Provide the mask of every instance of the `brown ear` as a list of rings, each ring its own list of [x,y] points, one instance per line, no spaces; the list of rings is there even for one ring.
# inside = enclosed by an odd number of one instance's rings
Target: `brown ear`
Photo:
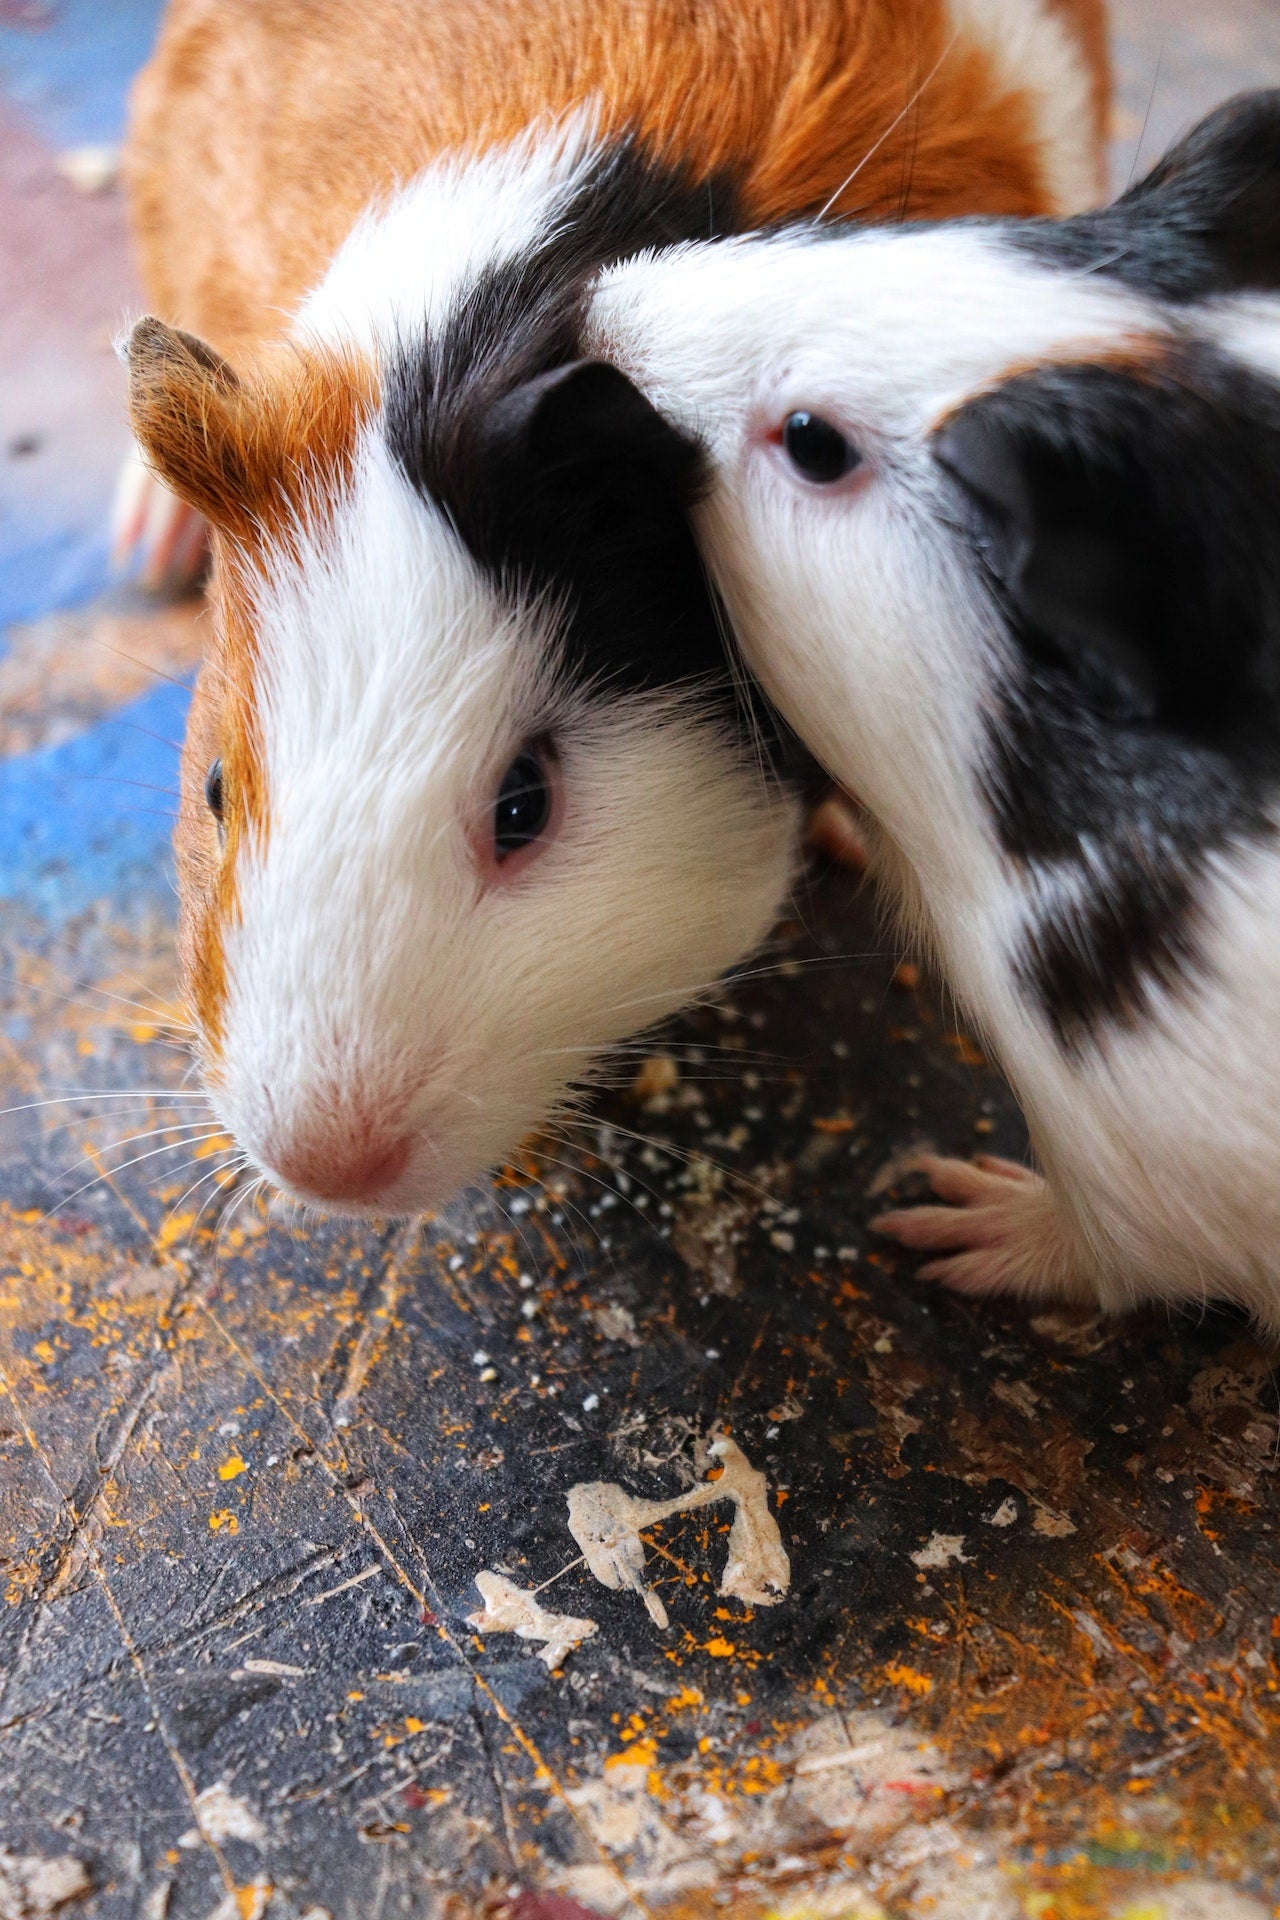
[[[216,525],[232,526],[245,514],[249,479],[243,455],[243,389],[231,366],[202,340],[150,316],[137,321],[121,351],[129,373],[129,408],[134,433],[151,466],[171,489]]]
[[[165,367],[181,370],[198,369],[213,377],[218,385],[227,390],[234,390],[239,384],[238,378],[228,362],[205,342],[193,334],[167,324],[152,316],[146,316],[135,322],[120,351],[132,374],[144,376]]]
[[[355,353],[282,343],[261,352],[242,377],[206,343],[155,318],[137,322],[122,351],[129,373],[131,422],[148,463],[173,492],[199,510],[216,528],[250,545],[265,535],[289,539],[301,520],[323,514],[349,473],[359,433],[378,405],[378,381],[372,364]]]

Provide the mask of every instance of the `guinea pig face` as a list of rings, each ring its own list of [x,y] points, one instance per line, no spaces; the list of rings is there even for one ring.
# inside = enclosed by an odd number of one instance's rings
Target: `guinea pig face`
[[[1280,189],[1280,91],[1226,102],[1112,206],[1065,220],[863,230],[819,227],[768,238],[689,247],[622,265],[601,277],[592,311],[592,346],[625,368],[665,415],[701,437],[714,477],[699,515],[702,541],[751,667],[820,760],[847,779],[894,834],[973,805],[999,691],[1031,660],[1069,675],[1082,704],[1117,722],[1173,711],[1184,728],[1204,703],[1188,609],[1201,609],[1206,582],[1229,581],[1237,611],[1213,617],[1225,644],[1259,585],[1225,564],[1271,494],[1271,422],[1280,259],[1275,210]],[[1260,362],[1263,390],[1250,394],[1225,363]]]
[[[1152,329],[1149,307],[1126,288],[1087,277],[1066,282],[1004,248],[996,232],[976,226],[753,241],[677,253],[606,279],[595,305],[596,346],[610,350],[660,409],[702,436],[714,478],[697,516],[702,544],[752,671],[827,769],[848,781],[889,832],[910,838],[919,814],[968,806],[991,681],[999,669],[1000,627],[964,521],[964,500],[937,452],[940,432],[958,407],[1023,364],[1126,349]]]
[[[681,1005],[763,937],[786,891],[796,836],[796,805],[736,736],[730,695],[697,689],[720,639],[673,475],[653,468],[687,456],[648,408],[610,369],[571,369],[547,377],[493,411],[476,451],[513,533],[499,565],[461,511],[449,512],[410,476],[388,429],[388,394],[364,408],[349,445],[266,535],[222,521],[217,558],[218,639],[202,673],[185,748],[179,843],[182,962],[210,1099],[249,1159],[294,1198],[345,1213],[409,1214],[443,1202],[544,1122],[601,1049]],[[628,654],[629,621],[655,624],[695,678]],[[611,449],[630,434],[630,454],[611,481],[590,450],[603,411]]]

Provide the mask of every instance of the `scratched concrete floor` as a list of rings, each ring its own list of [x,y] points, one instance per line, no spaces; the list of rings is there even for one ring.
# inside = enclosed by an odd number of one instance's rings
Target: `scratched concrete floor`
[[[181,1129],[184,1059],[174,1050],[166,816],[199,615],[106,592],[103,517],[123,434],[110,332],[135,301],[118,199],[73,188],[57,157],[116,137],[124,87],[153,30],[153,0],[0,0],[0,1096],[0,1247],[0,1916],[82,1913],[97,1920],[575,1919],[585,1913],[985,1920],[1257,1920],[1280,1911],[1280,1515],[1274,1363],[1225,1315],[1194,1324],[994,1313],[936,1296],[866,1238],[871,1193],[911,1142],[1020,1147],[1008,1097],[927,989],[879,952],[871,917],[840,876],[819,876],[772,974],[753,973],[659,1044],[680,1075],[665,1095],[621,1083],[585,1133],[538,1153],[451,1218],[381,1236],[304,1231],[253,1206],[219,1217],[219,1142]],[[1116,180],[1236,86],[1280,79],[1280,12],[1262,0],[1120,0]],[[647,1577],[671,1624],[576,1565],[565,1494],[593,1478],[663,1501],[703,1482],[719,1427],[764,1475],[793,1579],[776,1607],[723,1593],[730,1512],[710,1505],[647,1529]],[[497,1567],[598,1629],[549,1674],[534,1643],[471,1628],[476,1573]]]

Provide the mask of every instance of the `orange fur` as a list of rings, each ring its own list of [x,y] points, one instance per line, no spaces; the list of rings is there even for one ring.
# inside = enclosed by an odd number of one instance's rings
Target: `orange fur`
[[[266,837],[268,810],[254,689],[256,646],[252,609],[254,568],[267,544],[287,548],[297,528],[325,513],[346,481],[360,430],[377,405],[377,381],[372,365],[354,356],[284,346],[269,349],[243,377],[201,342],[153,319],[137,325],[128,344],[131,422],[140,447],[171,488],[208,518],[215,531],[217,628],[199,680],[184,746],[175,841],[180,891],[186,907],[180,923],[180,956],[195,1019],[212,1069],[220,1052],[225,978],[223,930],[235,920],[237,853],[246,840]],[[203,797],[208,766],[221,757],[227,803],[224,851]]]
[[[747,218],[760,222],[817,210],[860,168],[838,210],[890,217],[1049,211],[1025,98],[996,83],[987,56],[962,41],[938,64],[951,35],[939,0],[526,0],[194,0],[171,0],[155,56],[137,84],[126,166],[143,273],[156,310],[228,348],[275,334],[368,203],[451,147],[491,144],[596,97],[606,129],[636,128],[660,151],[701,173],[723,165],[744,171]],[[1100,0],[1056,0],[1092,63],[1100,109],[1107,91]]]
[[[215,1078],[223,1041],[226,976],[224,937],[238,917],[237,860],[244,846],[264,844],[269,830],[269,811],[260,720],[254,693],[257,648],[251,563],[217,531],[213,546],[223,588],[215,601],[215,629],[195,689],[182,752],[179,807],[174,838],[178,882],[183,908],[179,923],[179,958],[191,1012],[210,1076]],[[214,759],[223,761],[225,840],[221,839],[204,798],[206,776]]]
[[[131,425],[144,454],[176,494],[200,510],[213,525],[251,548],[266,538],[287,540],[291,524],[322,511],[349,472],[359,432],[377,406],[377,378],[371,363],[352,354],[304,350],[291,344],[263,353],[243,377],[195,338],[149,318],[136,326],[128,344]]]

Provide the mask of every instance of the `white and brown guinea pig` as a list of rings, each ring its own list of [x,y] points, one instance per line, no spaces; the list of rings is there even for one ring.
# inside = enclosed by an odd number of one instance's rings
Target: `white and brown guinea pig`
[[[820,762],[867,810],[880,875],[1000,1059],[1024,1104],[1043,1175],[994,1160],[929,1162],[938,1205],[901,1209],[876,1225],[935,1258],[924,1270],[967,1292],[1067,1298],[1119,1309],[1139,1298],[1229,1297],[1280,1329],[1280,92],[1227,103],[1110,209],[1061,222],[972,223],[833,236],[812,230],[685,250],[615,270],[600,287],[587,333],[673,421],[697,430],[713,474],[698,531],[751,669]]]
[[[444,1200],[539,1125],[601,1050],[693,997],[768,932],[794,871],[799,809],[793,789],[761,766],[687,519],[701,476],[699,451],[610,368],[581,364],[586,289],[597,271],[644,249],[831,209],[869,217],[1046,211],[1088,204],[1097,182],[1105,78],[1097,0],[329,0],[175,0],[136,98],[127,169],[144,270],[159,319],[139,322],[127,345],[133,426],[149,472],[213,527],[215,632],[189,720],[178,836],[181,962],[205,1080],[217,1112],[250,1160],[296,1198],[353,1212],[408,1213]],[[190,534],[156,491],[127,508],[124,542],[189,555]]]

